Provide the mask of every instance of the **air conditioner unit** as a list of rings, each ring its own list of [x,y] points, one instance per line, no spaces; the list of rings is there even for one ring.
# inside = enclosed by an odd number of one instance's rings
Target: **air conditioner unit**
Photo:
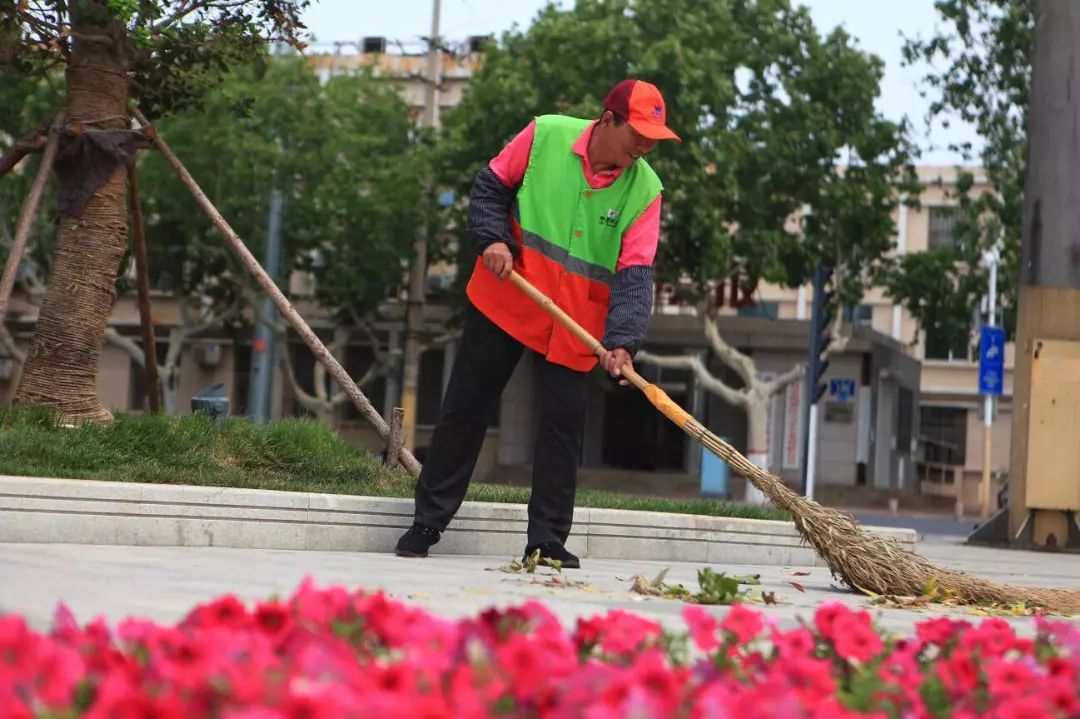
[[[217,366],[221,361],[223,352],[223,348],[221,344],[217,342],[212,342],[208,343],[198,344],[194,346],[194,357],[196,362],[200,367],[207,368],[212,368]]]
[[[485,45],[492,40],[492,36],[488,35],[486,36],[470,36],[468,42],[469,52],[475,54],[484,52]]]
[[[387,41],[385,37],[375,36],[369,36],[362,39],[362,53],[385,53]]]

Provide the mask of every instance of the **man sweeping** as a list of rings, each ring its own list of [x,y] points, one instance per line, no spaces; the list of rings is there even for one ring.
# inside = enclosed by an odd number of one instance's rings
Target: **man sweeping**
[[[666,125],[666,105],[656,86],[631,78],[618,83],[605,98],[603,114],[593,121],[554,115],[539,116],[526,127],[476,176],[471,195],[468,229],[479,253],[467,289],[468,300],[460,346],[415,494],[414,525],[398,540],[396,555],[424,558],[457,512],[465,495],[495,406],[525,349],[535,356],[538,379],[538,418],[525,554],[558,561],[566,568],[580,567],[579,559],[564,548],[572,523],[588,372],[598,363],[597,356],[522,292],[505,280],[514,269],[601,341],[607,350],[598,362],[617,379],[643,342],[652,308],[652,268],[660,229],[661,181],[643,158],[662,139],[680,140]]]

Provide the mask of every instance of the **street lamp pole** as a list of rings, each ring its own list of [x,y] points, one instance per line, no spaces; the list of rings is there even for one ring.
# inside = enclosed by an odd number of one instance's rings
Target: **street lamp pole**
[[[982,474],[980,486],[980,502],[981,516],[984,521],[989,518],[991,511],[991,462],[993,411],[993,396],[987,392],[983,397],[983,459]],[[996,327],[997,281],[997,273],[1000,256],[999,248],[996,246],[983,253],[983,261],[989,271],[989,288],[988,293],[987,324],[991,327]],[[957,491],[963,491],[961,486]]]

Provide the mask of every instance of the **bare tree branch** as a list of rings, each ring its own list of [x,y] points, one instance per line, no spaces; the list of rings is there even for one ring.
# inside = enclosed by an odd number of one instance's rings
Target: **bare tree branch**
[[[124,350],[128,353],[131,358],[140,368],[145,369],[146,363],[146,355],[142,347],[130,338],[122,335],[115,328],[109,327],[105,329],[104,338],[109,344]]]
[[[43,149],[46,141],[46,134],[49,128],[49,122],[46,121],[17,141],[0,156],[0,177],[4,176],[11,170],[28,154]]]
[[[763,388],[765,396],[770,397],[782,391],[789,385],[799,380],[805,376],[805,366],[800,363],[783,374],[770,381],[764,383]]]
[[[723,363],[734,371],[748,387],[756,381],[756,366],[752,359],[727,343],[719,333],[717,320],[715,316],[706,312],[704,316],[704,328],[706,337],[712,350]]]
[[[835,354],[839,354],[845,351],[852,337],[852,332],[844,333],[843,328],[842,311],[839,311],[830,328],[830,343],[826,353],[827,357]]]
[[[305,409],[317,415],[323,403],[303,389],[297,379],[291,355],[286,346],[286,350],[282,353],[279,361],[284,370],[294,397],[299,404]]]
[[[314,368],[313,374],[315,393],[321,402],[330,403],[331,399],[328,393],[326,368],[322,364],[317,362]],[[349,327],[338,325],[334,329],[334,338],[327,348],[331,354],[337,357],[341,350],[347,347],[351,332]]]
[[[227,3],[220,0],[182,0],[176,10],[166,18],[152,26],[151,32],[159,33],[172,27],[197,11],[213,7],[220,10],[224,10],[241,7],[246,0],[233,0]]]
[[[642,350],[636,355],[636,360],[660,367],[691,370],[696,378],[707,391],[719,396],[726,402],[735,407],[744,408],[748,406],[749,399],[747,391],[733,389],[709,372],[699,357],[691,355],[671,356],[658,356]]]
[[[26,352],[19,348],[14,338],[6,326],[0,321],[0,344],[12,358],[21,364],[25,363],[27,357]]]
[[[433,349],[443,347],[452,342],[460,339],[462,332],[459,330],[448,332],[434,338],[430,341],[422,346],[423,350]]]

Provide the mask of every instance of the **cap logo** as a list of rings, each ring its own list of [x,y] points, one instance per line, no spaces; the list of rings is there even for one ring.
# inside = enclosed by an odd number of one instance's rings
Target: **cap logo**
[[[656,119],[661,120],[663,119],[664,109],[661,104],[654,104],[653,109],[653,117]]]

